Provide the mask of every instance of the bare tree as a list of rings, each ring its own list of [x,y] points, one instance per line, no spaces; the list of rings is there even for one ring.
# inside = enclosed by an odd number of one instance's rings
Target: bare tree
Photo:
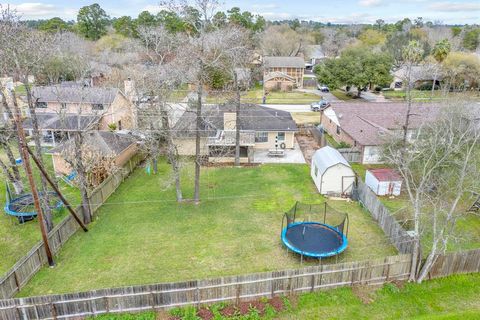
[[[454,231],[457,221],[466,215],[466,209],[462,207],[461,202],[473,199],[473,194],[480,191],[480,175],[478,171],[480,164],[480,153],[479,149],[480,135],[479,110],[474,104],[458,101],[454,101],[447,104],[435,121],[426,123],[418,130],[414,138],[404,145],[402,136],[393,136],[391,141],[384,146],[383,154],[386,161],[395,166],[402,177],[412,210],[412,216],[416,241],[411,275],[410,280],[423,281],[440,253],[445,253],[448,246],[455,237]],[[420,238],[431,239],[423,243],[423,247],[427,249],[426,260],[421,268],[417,265],[418,257],[421,250]]]
[[[301,54],[306,54],[307,45],[313,43],[313,39],[310,34],[302,30],[297,31],[292,29],[288,25],[284,24],[285,25],[274,25],[270,26],[261,34],[260,45],[264,55],[275,56],[297,56]]]

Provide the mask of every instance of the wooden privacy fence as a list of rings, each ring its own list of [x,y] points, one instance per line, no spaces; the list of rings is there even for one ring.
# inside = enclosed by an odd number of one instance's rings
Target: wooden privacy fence
[[[396,220],[379,200],[375,194],[366,184],[359,180],[358,181],[356,190],[358,194],[358,198],[360,202],[370,213],[377,223],[400,253],[413,253],[414,244],[414,240],[400,224]]]
[[[344,286],[382,284],[389,281],[408,279],[411,261],[411,255],[399,255],[369,261],[353,262],[329,265],[323,265],[293,270],[277,271],[237,276],[230,276],[212,279],[173,283],[169,283],[108,289],[69,294],[32,297],[6,300],[0,300],[0,318],[16,320],[45,319],[70,319],[107,313],[130,312],[165,309],[190,305],[210,304],[222,301],[231,301],[236,302],[278,295],[308,292]]]
[[[43,242],[41,240],[5,274],[0,280],[0,299],[6,299],[12,297],[23,288],[26,284],[40,269],[47,261]],[[118,187],[121,183],[133,170],[143,158],[139,153],[130,159],[125,165],[122,170],[119,170],[104,181],[90,194],[89,201],[92,213],[95,213],[98,209]],[[48,235],[49,242],[52,252],[55,254],[75,232],[80,228],[71,215],[67,215]],[[79,216],[83,216],[81,207],[79,205],[75,210]]]
[[[467,273],[471,273],[480,272],[480,249],[473,249],[475,250],[462,251],[450,253],[443,255],[438,256],[429,273],[429,278],[435,278],[447,276],[452,274]]]

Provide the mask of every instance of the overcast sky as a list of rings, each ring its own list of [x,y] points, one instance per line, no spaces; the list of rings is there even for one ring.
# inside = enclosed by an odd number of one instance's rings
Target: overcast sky
[[[229,0],[224,2],[222,10],[236,6],[249,11],[260,14],[270,20],[299,18],[299,19],[338,23],[371,23],[380,18],[388,22],[394,22],[405,17],[413,19],[420,16],[425,20],[438,21],[451,24],[480,24],[480,0],[453,0],[447,1],[437,0],[336,0],[292,0],[274,1],[265,0],[261,2],[257,0]],[[25,19],[49,18],[57,16],[69,20],[75,19],[79,8],[94,3],[93,1],[77,0],[47,0],[36,2],[30,2],[10,0],[8,3],[0,2],[4,6],[8,4],[16,8],[18,12],[22,14]],[[126,15],[136,17],[138,13],[144,10],[155,12],[159,10],[158,1],[136,0],[105,0],[97,1],[111,17]]]

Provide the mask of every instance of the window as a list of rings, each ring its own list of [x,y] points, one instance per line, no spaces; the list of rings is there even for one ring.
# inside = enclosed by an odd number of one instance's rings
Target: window
[[[104,105],[102,104],[92,104],[92,110],[104,110]]]
[[[257,143],[268,142],[268,132],[256,132],[255,135],[255,142]]]
[[[277,136],[277,140],[280,141],[285,141],[285,132],[278,132]]]
[[[36,108],[47,108],[47,102],[41,102],[37,101],[35,105]]]
[[[337,135],[340,135],[341,131],[340,126],[337,125],[336,130]]]
[[[63,110],[67,108],[67,104],[65,103],[61,103],[61,109]]]

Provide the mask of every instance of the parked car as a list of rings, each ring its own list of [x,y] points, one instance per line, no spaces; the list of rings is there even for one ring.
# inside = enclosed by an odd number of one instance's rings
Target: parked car
[[[329,92],[329,90],[328,86],[321,84],[317,84],[318,91],[319,89],[322,92]]]
[[[330,102],[324,99],[322,99],[319,101],[311,103],[311,111],[315,111],[317,112],[330,106]]]

